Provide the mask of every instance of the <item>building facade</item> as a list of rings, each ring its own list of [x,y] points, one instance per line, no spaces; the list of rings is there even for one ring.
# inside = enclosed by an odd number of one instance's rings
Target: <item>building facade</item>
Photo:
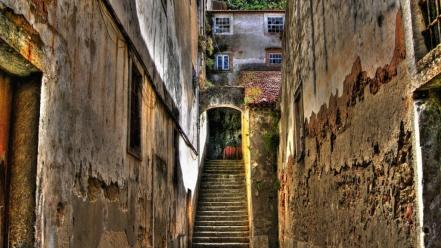
[[[284,55],[280,129],[281,135],[279,154],[279,177],[281,184],[279,195],[279,233],[282,247],[440,247],[439,207],[440,203],[440,162],[438,158],[439,134],[438,120],[440,63],[439,58],[439,1],[361,1],[349,4],[338,1],[319,1],[289,1],[286,20],[287,24]]]
[[[214,10],[208,12],[208,16],[211,20],[211,32],[213,36],[214,55],[212,57],[213,61],[210,73],[208,79],[215,85],[220,85],[239,86],[238,80],[240,72],[246,70],[280,70],[282,59],[282,52],[281,47],[284,24],[284,11],[244,11],[222,10]]]
[[[198,146],[198,86],[195,76],[203,71],[197,42],[204,23],[204,1],[115,1],[111,0],[59,1],[16,1],[2,0],[0,4],[0,142],[1,186],[0,241],[4,246],[21,247],[185,247],[191,228],[192,194],[195,190],[199,167]]]

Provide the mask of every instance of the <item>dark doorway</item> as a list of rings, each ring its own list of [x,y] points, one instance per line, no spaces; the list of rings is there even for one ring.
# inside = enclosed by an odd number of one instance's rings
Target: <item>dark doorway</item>
[[[40,109],[41,73],[33,66],[0,39],[0,247],[34,247],[36,179],[37,166],[39,117]]]
[[[208,111],[209,133],[209,137],[207,157],[210,160],[242,160],[242,148],[241,125],[241,112],[237,110],[229,108],[216,108]]]

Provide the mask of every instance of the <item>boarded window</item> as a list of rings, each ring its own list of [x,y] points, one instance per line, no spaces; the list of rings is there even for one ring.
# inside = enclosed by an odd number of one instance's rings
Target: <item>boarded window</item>
[[[441,31],[440,19],[441,19],[441,0],[422,0],[419,2],[425,25],[425,30],[422,32],[427,50],[429,51],[436,47],[440,43]]]
[[[268,19],[267,28],[269,33],[279,33],[283,32],[284,28],[284,18],[282,17],[268,17]]]
[[[304,140],[305,136],[304,131],[304,114],[303,103],[302,84],[300,84],[297,89],[296,91],[294,103],[295,133],[294,141],[295,143],[295,147],[296,157],[298,161],[303,159],[304,155]]]
[[[128,149],[130,153],[139,159],[141,158],[141,89],[143,78],[141,73],[139,69],[137,68],[136,63],[132,62],[131,66],[129,94],[129,133],[128,142],[129,146]]]
[[[231,33],[231,21],[229,17],[217,17],[216,19],[215,17],[214,29],[214,33],[219,34],[227,34]]]

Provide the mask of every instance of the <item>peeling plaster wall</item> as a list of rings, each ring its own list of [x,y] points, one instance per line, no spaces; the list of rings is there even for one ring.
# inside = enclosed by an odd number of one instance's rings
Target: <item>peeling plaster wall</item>
[[[403,9],[400,1],[393,0],[381,1],[305,1],[296,0],[288,2],[286,40],[284,45],[285,61],[283,67],[283,76],[280,125],[281,135],[278,163],[281,186],[279,193],[279,236],[282,247],[417,247],[421,226],[416,215],[418,208],[416,197],[414,152],[412,140],[413,130],[413,114],[412,81],[406,60],[409,53],[406,49],[405,30],[409,29],[407,6]],[[295,128],[294,97],[297,86],[303,91],[305,148],[303,156],[296,156],[294,132]]]
[[[231,62],[231,70],[227,72],[218,72],[214,71],[209,75],[209,79],[217,85],[226,85],[235,86],[239,85],[238,78],[239,72],[246,67],[251,68],[264,68],[267,70],[271,70],[266,64],[266,48],[281,48],[282,34],[280,33],[272,34],[267,32],[266,23],[267,16],[284,16],[284,11],[252,12],[241,12],[227,11],[225,12],[211,12],[212,16],[211,22],[214,23],[214,18],[219,17],[231,17],[232,23],[231,28],[233,34],[214,34],[214,41],[215,51],[220,50],[219,53],[229,53]]]
[[[197,118],[198,114],[196,91],[192,83],[192,68],[190,62],[197,45],[192,43],[190,27],[190,10],[197,4],[168,1],[167,19],[163,13],[160,1],[109,1],[102,4],[97,0],[73,1],[36,1],[6,0],[0,3],[0,17],[11,21],[10,29],[2,29],[10,23],[2,22],[0,30],[1,38],[43,72],[41,95],[36,191],[36,247],[109,247],[109,244],[122,247],[173,247],[181,239],[185,239],[188,232],[187,187],[194,185],[192,179],[184,181],[185,173],[192,175],[198,172],[181,169],[187,166],[197,166],[198,158],[175,132],[177,126],[172,117],[176,118],[193,145],[197,147]],[[146,76],[142,90],[142,160],[137,159],[127,153],[129,56],[138,60]],[[156,19],[145,19],[151,14],[142,12],[140,2],[147,11],[154,11]],[[145,23],[159,28],[152,34]],[[164,57],[175,57],[180,61],[164,61]],[[180,153],[176,152],[175,139],[179,139]],[[21,36],[12,36],[16,30],[23,32]],[[151,47],[151,38],[158,47]],[[165,47],[166,54],[158,54]],[[115,21],[110,14],[119,17]],[[137,50],[137,57],[132,51]]]

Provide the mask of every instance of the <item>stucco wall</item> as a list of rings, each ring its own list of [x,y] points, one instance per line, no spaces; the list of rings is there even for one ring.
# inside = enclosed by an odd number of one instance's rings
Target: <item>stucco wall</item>
[[[197,166],[198,158],[190,146],[197,147],[197,98],[192,81],[192,66],[187,60],[192,61],[196,45],[192,43],[190,13],[195,4],[168,1],[167,18],[160,1],[100,1],[96,0],[78,1],[5,1],[1,3],[0,16],[12,21],[1,25],[1,38],[18,51],[42,72],[37,174],[36,247],[107,247],[111,244],[123,247],[148,246],[163,247],[171,245],[187,233],[187,187],[194,187],[194,180],[184,180],[185,174],[194,175],[198,171],[181,169],[187,166]],[[146,76],[143,83],[142,106],[142,160],[137,159],[127,153],[129,56],[137,60]],[[175,139],[179,139],[180,152],[176,153]],[[21,36],[11,36],[12,32],[7,30],[18,30]],[[188,136],[191,142],[184,142],[183,136]],[[174,129],[181,129],[184,133],[180,135]],[[180,158],[179,164],[175,159],[178,153]],[[164,60],[172,57],[179,61]]]
[[[271,34],[266,31],[267,16],[284,16],[283,11],[269,12],[232,12],[211,12],[212,22],[214,24],[214,18],[219,17],[230,17],[232,21],[231,29],[233,34],[213,34],[214,38],[214,44],[216,52],[227,53],[230,55],[231,65],[231,70],[227,72],[218,72],[214,71],[210,73],[209,78],[214,83],[218,85],[239,85],[237,79],[239,72],[243,69],[248,68],[253,69],[262,67],[267,70],[271,70],[266,64],[266,48],[281,48],[282,33]]]
[[[279,153],[279,176],[282,185],[279,195],[279,233],[282,247],[312,247],[338,246],[347,247],[416,247],[422,230],[417,214],[416,170],[412,139],[413,131],[413,113],[412,82],[407,61],[412,54],[407,45],[410,14],[407,1],[359,1],[350,3],[342,1],[305,1],[295,0],[288,3],[286,40],[284,47],[285,57],[281,109],[281,141]],[[304,150],[303,156],[296,156],[294,132],[295,128],[294,95],[298,85],[303,92],[304,124]]]

